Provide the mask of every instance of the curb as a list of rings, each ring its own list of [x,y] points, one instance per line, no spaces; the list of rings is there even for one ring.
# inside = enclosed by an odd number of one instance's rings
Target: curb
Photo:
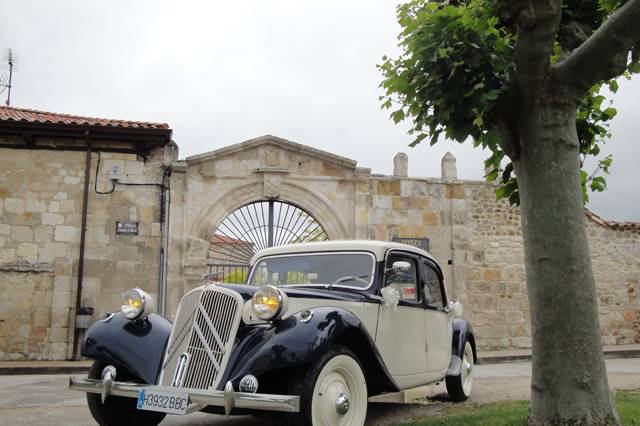
[[[44,362],[37,365],[28,365],[29,361],[22,363],[16,362],[17,365],[3,366],[0,361],[0,376],[5,375],[25,375],[48,374],[87,374],[89,370],[91,361],[64,362],[57,366],[53,361],[52,365],[48,365]],[[530,353],[504,355],[494,354],[485,356],[479,355],[477,363],[479,365],[529,361],[532,359]],[[605,359],[636,358],[640,358],[640,348],[632,348],[628,349],[612,349],[603,351]]]
[[[491,355],[485,356],[479,355],[477,363],[479,365],[490,364],[494,364],[514,362],[530,361],[532,357],[530,353],[524,354],[502,355]],[[605,359],[637,358],[640,358],[640,348],[636,349],[619,350],[621,349],[604,350],[604,355]]]
[[[51,365],[47,365],[44,363],[37,365],[28,365],[28,361],[23,365],[2,366],[0,362],[0,376],[5,375],[26,375],[49,374],[87,374],[91,364],[82,361],[75,363],[66,363],[63,365],[55,365],[55,362]]]

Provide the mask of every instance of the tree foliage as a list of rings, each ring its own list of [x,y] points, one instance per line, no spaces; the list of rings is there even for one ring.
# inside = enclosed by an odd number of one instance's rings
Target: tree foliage
[[[517,135],[518,108],[520,97],[514,57],[517,40],[516,16],[523,3],[519,1],[495,0],[478,0],[437,2],[413,0],[398,7],[397,18],[402,30],[399,36],[401,55],[397,58],[384,57],[379,67],[382,73],[384,94],[381,98],[383,108],[391,110],[390,117],[397,123],[404,120],[411,122],[412,147],[426,139],[433,145],[443,136],[461,143],[471,139],[474,145],[488,149],[491,154],[485,162],[488,180],[502,182],[496,193],[499,198],[508,198],[512,204],[519,204],[518,186],[512,162],[518,156]],[[602,191],[606,189],[606,181],[601,173],[608,173],[612,162],[611,157],[601,158],[601,146],[609,136],[609,123],[617,111],[605,97],[603,88],[608,87],[614,94],[618,85],[615,75],[593,85],[579,102],[576,125],[583,167],[588,156],[596,159],[597,167],[590,172],[583,169],[583,199],[588,202],[587,190]],[[557,63],[585,41],[623,1],[614,0],[563,1],[561,20],[550,62]],[[640,62],[636,50],[625,66],[624,76],[640,71]]]

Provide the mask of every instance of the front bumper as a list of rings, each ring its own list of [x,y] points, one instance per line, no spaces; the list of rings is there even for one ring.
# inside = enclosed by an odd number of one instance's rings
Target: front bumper
[[[227,416],[234,407],[248,409],[287,412],[300,412],[300,396],[266,394],[235,392],[229,381],[223,391],[180,388],[184,393],[188,394],[190,403],[187,413],[197,411],[206,406],[217,406],[224,407]],[[173,387],[150,385],[125,382],[109,381],[77,377],[71,377],[69,383],[69,389],[83,392],[101,394],[104,400],[110,395],[137,398],[141,389],[176,391]]]

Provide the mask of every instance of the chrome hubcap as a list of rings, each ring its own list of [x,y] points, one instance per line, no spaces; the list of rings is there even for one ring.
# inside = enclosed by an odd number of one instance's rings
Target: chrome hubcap
[[[349,400],[348,396],[344,393],[340,393],[337,398],[335,404],[336,411],[338,415],[343,416],[349,411]]]

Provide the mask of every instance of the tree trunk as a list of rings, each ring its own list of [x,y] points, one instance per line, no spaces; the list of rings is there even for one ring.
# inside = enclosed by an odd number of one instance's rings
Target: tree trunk
[[[551,104],[523,107],[519,122],[521,145],[520,159],[515,164],[520,193],[527,287],[531,314],[533,350],[532,369],[530,425],[615,425],[620,423],[611,399],[602,349],[598,317],[597,297],[589,252],[581,190],[579,153],[576,129],[576,104],[567,105],[566,97],[562,102],[550,94]]]

